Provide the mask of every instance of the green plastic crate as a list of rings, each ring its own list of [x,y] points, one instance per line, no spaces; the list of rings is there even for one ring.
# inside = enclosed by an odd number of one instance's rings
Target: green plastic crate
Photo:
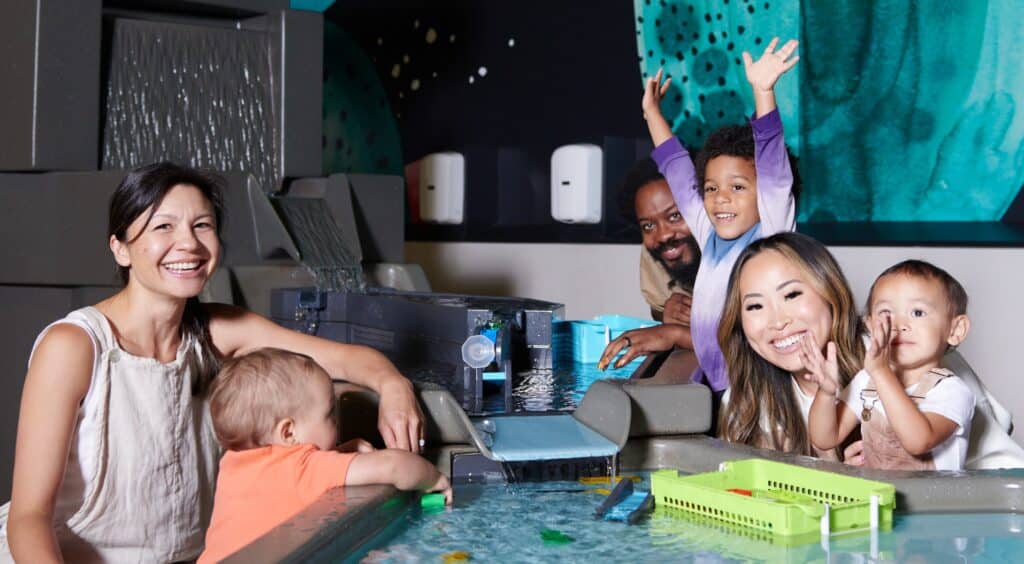
[[[657,506],[669,507],[744,527],[761,530],[775,535],[807,537],[816,533],[827,534],[869,529],[873,526],[883,530],[891,529],[896,490],[892,484],[868,480],[761,459],[750,459],[722,463],[720,471],[684,476],[673,470],[656,471],[651,477],[653,495]],[[877,496],[877,522],[872,521],[872,496]],[[730,488],[751,491],[753,496],[730,492]]]

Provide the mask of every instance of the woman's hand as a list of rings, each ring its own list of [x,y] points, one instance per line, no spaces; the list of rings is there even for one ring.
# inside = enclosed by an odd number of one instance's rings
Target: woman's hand
[[[379,395],[378,418],[378,428],[387,447],[399,449],[416,453],[420,452],[423,435],[423,416],[417,401],[416,395],[411,382],[401,377],[397,377],[386,383],[381,384]]]
[[[640,356],[672,349],[677,344],[678,331],[686,331],[683,327],[671,324],[633,330],[625,332],[607,345],[597,365],[599,370],[605,370],[615,357],[622,351],[626,349],[622,356],[614,363],[613,368],[621,368]]]
[[[832,396],[836,396],[841,386],[838,369],[836,347],[834,342],[826,343],[826,355],[822,354],[821,348],[813,334],[808,331],[800,343],[800,357],[806,372],[805,379],[818,383],[819,391]]]

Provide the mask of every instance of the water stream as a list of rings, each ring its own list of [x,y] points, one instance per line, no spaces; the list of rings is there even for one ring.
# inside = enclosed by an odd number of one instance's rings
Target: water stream
[[[361,291],[365,289],[365,282],[361,265],[353,252],[346,247],[341,229],[335,221],[325,201],[319,198],[279,197],[272,200],[300,252],[302,264],[315,276],[318,290],[323,291],[339,290],[348,291]]]

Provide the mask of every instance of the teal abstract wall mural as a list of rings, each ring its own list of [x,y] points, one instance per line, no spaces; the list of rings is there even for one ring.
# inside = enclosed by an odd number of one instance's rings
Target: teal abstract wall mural
[[[329,21],[324,21],[324,74],[323,97],[324,110],[323,133],[323,165],[325,174],[350,172],[401,175],[404,167],[398,127],[386,93],[375,67],[358,43],[345,30]]]
[[[892,0],[866,1],[772,1],[733,0],[677,1],[634,0],[640,72],[645,77],[662,67],[675,78],[665,110],[681,140],[696,148],[713,128],[738,121],[753,107],[739,54],[745,49],[757,55],[772,36],[799,38],[801,60],[794,75],[785,77],[776,88],[789,146],[799,155],[804,184],[799,220],[821,223],[879,221],[910,222],[972,221],[995,222],[1005,219],[1024,181],[1024,118],[1016,110],[1024,95],[1024,31],[1019,24],[1020,5],[1010,0],[955,2]]]
[[[1017,116],[1016,107],[1024,94],[1022,35],[1019,24],[1020,4],[1010,1],[937,2],[931,1],[829,2],[803,2],[801,31],[806,55],[801,84],[801,111],[806,175],[815,180],[803,210],[805,216],[817,220],[960,221],[1000,221],[1022,186],[1024,116]]]
[[[677,135],[689,147],[698,148],[710,132],[723,126],[742,123],[753,109],[752,95],[745,77],[741,56],[743,50],[758,55],[773,37],[798,38],[800,30],[799,5],[792,0],[782,1],[705,0],[701,1],[634,0],[637,45],[642,78],[646,80],[661,68],[673,79],[662,109]],[[800,64],[779,82],[776,89],[779,107],[786,130],[787,145],[799,155],[799,90]]]

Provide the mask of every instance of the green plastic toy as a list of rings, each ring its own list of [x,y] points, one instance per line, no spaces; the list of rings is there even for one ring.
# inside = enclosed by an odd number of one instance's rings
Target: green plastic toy
[[[541,537],[546,545],[562,545],[574,542],[574,538],[565,534],[560,531],[552,529],[545,529],[540,532]]]
[[[446,505],[444,494],[440,493],[429,493],[423,495],[420,500],[421,509],[432,510],[442,510]]]

